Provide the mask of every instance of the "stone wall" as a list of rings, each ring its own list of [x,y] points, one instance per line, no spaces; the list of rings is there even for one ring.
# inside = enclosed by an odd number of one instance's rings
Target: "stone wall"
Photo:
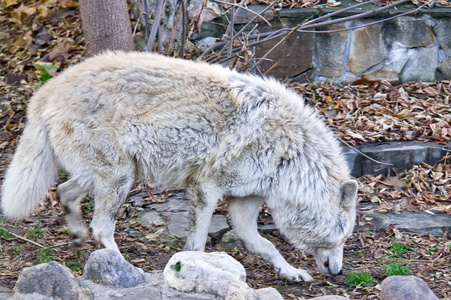
[[[392,83],[400,83],[410,81],[430,81],[451,79],[451,8],[435,7],[431,9],[423,9],[418,15],[401,17],[359,29],[329,33],[296,33],[268,56],[271,60],[261,64],[262,73],[270,70],[268,74],[284,80],[303,82],[309,80],[313,82],[333,81],[337,83],[348,84],[386,80]],[[277,15],[265,16],[271,20],[271,27],[261,23],[258,28],[262,32],[271,31],[284,26],[290,28],[310,17],[315,17],[357,3],[354,1],[344,0],[342,5],[336,8],[281,9]],[[319,30],[324,31],[350,28],[374,22],[413,8],[411,5],[399,7],[375,18],[371,18],[332,25]],[[257,47],[257,56],[262,56],[279,41],[274,40]],[[243,24],[254,15],[240,11],[240,20]],[[364,11],[364,9],[347,12],[336,17],[347,16]],[[262,10],[262,6],[248,6],[256,11]],[[368,5],[367,10],[374,8]],[[276,62],[278,67],[272,68]]]

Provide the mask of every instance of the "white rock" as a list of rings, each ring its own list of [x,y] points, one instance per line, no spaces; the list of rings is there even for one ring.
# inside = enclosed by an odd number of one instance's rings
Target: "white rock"
[[[230,283],[235,280],[245,281],[246,276],[244,267],[237,261],[227,254],[222,252],[208,253],[197,251],[178,252],[171,258],[165,267],[164,272],[164,281],[171,287],[179,291],[186,292],[203,292],[223,297],[225,297],[227,289]]]
[[[273,288],[264,288],[256,290],[249,287],[245,282],[239,281],[232,281],[229,286],[226,292],[225,300],[283,300],[283,298],[277,290]]]

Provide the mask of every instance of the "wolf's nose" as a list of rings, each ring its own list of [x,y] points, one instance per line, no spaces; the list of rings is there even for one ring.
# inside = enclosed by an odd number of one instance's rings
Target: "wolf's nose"
[[[342,273],[342,269],[340,269],[340,271],[335,275],[342,275],[343,271]]]

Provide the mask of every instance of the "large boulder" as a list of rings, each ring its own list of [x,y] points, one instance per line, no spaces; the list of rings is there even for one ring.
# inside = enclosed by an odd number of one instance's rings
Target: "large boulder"
[[[182,292],[198,292],[211,294],[216,296],[225,297],[228,286],[234,280],[245,281],[246,275],[244,267],[236,260],[227,254],[222,252],[208,253],[197,251],[188,251],[186,252],[180,252],[171,257],[164,270],[164,280],[167,285],[172,288]]]
[[[438,300],[438,298],[421,278],[414,276],[390,276],[383,281],[381,285],[381,291],[380,296],[381,300],[403,300],[407,299],[412,300]]]
[[[71,271],[67,268],[56,262],[53,261],[48,263],[40,264],[36,266],[25,268],[20,274],[14,289],[15,292],[14,299],[25,299],[29,300],[34,299],[61,299],[74,300],[79,299],[80,288]]]
[[[83,279],[91,280],[96,283],[108,286],[122,288],[128,288],[136,286],[145,282],[144,276],[142,272],[124,259],[119,253],[109,249],[101,249],[92,253],[89,258],[84,269]]]

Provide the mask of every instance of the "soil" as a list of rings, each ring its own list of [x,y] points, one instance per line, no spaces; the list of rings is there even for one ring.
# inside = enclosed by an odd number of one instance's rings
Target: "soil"
[[[408,233],[401,233],[395,229],[376,232],[366,229],[360,229],[346,242],[344,254],[344,274],[339,276],[331,276],[318,273],[314,259],[295,249],[277,232],[264,236],[274,243],[285,258],[294,266],[306,269],[315,279],[313,283],[295,283],[282,280],[269,264],[259,257],[248,253],[238,244],[213,241],[207,245],[206,251],[225,251],[244,265],[247,273],[247,282],[252,288],[275,287],[287,299],[301,299],[330,294],[347,296],[353,299],[379,299],[379,285],[387,275],[385,267],[396,261],[410,270],[409,274],[413,274],[425,280],[438,297],[446,299],[451,297],[449,286],[451,275],[449,268],[451,261],[451,245],[447,237],[424,236]],[[2,222],[2,227],[41,246],[13,236],[2,236],[0,250],[0,286],[13,288],[19,274],[23,268],[54,260],[70,268],[76,276],[82,275],[82,269],[90,254],[97,247],[91,239],[81,248],[77,250],[71,246],[71,238],[68,232],[60,204],[50,197],[37,213],[23,222]],[[142,226],[137,222],[136,211],[141,209],[128,202],[121,211],[116,227],[115,238],[122,253],[132,264],[146,271],[162,270],[171,256],[181,249],[183,245],[170,245],[148,241],[145,237],[159,228],[150,229]],[[371,272],[373,282],[368,286],[356,286],[345,283],[351,272],[358,273],[362,271]],[[83,215],[89,223],[93,210],[93,204],[88,198],[82,202]],[[262,209],[260,220],[265,223],[272,222],[266,210]],[[407,246],[407,252],[401,255],[394,248],[394,244]],[[226,214],[226,209],[220,205],[217,212]],[[358,216],[359,223],[364,222],[364,217]]]

